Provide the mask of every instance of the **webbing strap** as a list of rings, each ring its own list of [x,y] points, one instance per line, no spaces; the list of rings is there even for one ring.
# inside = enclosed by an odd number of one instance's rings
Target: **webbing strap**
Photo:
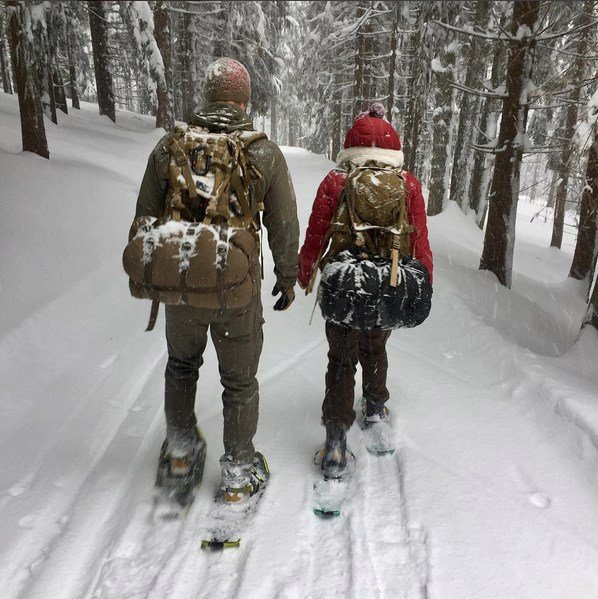
[[[159,309],[160,304],[158,300],[153,300],[152,302],[148,324],[146,330],[148,332],[153,330],[157,320]]]
[[[179,166],[187,184],[187,189],[189,196],[193,199],[197,197],[197,191],[190,167],[187,155],[174,137],[170,142],[169,147],[178,166]]]

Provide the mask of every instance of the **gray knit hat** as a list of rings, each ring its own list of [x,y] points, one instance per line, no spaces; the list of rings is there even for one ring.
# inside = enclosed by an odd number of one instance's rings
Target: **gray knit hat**
[[[209,65],[206,72],[205,83],[205,95],[207,102],[230,101],[240,104],[248,104],[251,92],[251,85],[249,73],[245,67],[239,62],[231,58],[224,57],[216,60]]]

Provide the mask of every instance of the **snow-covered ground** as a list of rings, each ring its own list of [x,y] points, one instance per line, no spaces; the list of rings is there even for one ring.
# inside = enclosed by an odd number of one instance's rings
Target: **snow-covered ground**
[[[454,205],[429,222],[436,266],[434,304],[430,319],[418,329],[395,332],[389,341],[391,404],[398,450],[393,457],[375,458],[366,452],[357,428],[349,436],[358,461],[351,500],[341,518],[322,522],[311,513],[312,455],[324,436],[319,420],[327,350],[320,316],[308,327],[314,298],[301,296],[287,313],[272,312],[273,299],[265,292],[266,342],[260,370],[261,422],[255,445],[268,456],[273,478],[239,550],[213,554],[200,551],[219,474],[218,459],[222,452],[220,388],[212,349],[202,369],[196,409],[209,444],[206,475],[196,501],[184,522],[149,523],[155,465],[164,433],[162,394],[165,348],[162,319],[153,333],[143,333],[150,305],[130,298],[120,259],[147,155],[160,135],[149,118],[120,112],[117,126],[98,116],[93,105],[62,119],[59,128],[47,123],[51,161],[21,153],[16,98],[0,94],[0,198],[4,208],[0,226],[3,251],[0,260],[0,459],[0,595],[4,598],[263,598],[596,599],[598,591],[598,334],[588,329],[574,345],[585,303],[580,285],[566,279],[571,257],[571,242],[563,252],[548,248],[551,222],[530,218],[541,206],[520,203],[513,290],[499,287],[491,275],[477,270],[483,235]],[[297,190],[301,223],[305,226],[316,187],[332,163],[302,150],[285,148]],[[265,291],[272,287],[271,260],[268,256]]]

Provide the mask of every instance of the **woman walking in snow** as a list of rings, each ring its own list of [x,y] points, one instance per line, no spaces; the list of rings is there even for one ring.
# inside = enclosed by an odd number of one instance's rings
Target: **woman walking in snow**
[[[326,331],[329,347],[322,420],[326,428],[326,442],[321,454],[320,465],[326,478],[341,478],[351,455],[346,446],[346,434],[356,417],[353,407],[356,365],[360,363],[363,371],[362,428],[373,433],[377,452],[389,451],[390,435],[384,433],[389,423],[386,345],[392,328],[418,325],[429,313],[433,262],[428,239],[425,207],[420,183],[413,174],[402,170],[403,158],[399,136],[385,117],[384,107],[376,102],[357,118],[345,137],[344,148],[337,157],[337,165],[321,182],[313,205],[305,240],[299,256],[299,285],[309,293],[318,267],[323,266],[319,300],[326,322]],[[321,259],[331,239],[331,246],[326,256]]]

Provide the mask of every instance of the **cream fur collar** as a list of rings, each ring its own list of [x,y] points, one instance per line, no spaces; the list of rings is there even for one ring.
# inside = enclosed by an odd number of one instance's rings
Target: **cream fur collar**
[[[404,155],[402,151],[398,150],[391,150],[382,148],[370,147],[355,147],[341,150],[337,157],[337,162],[339,166],[344,166],[348,161],[356,165],[360,165],[370,160],[378,161],[395,168],[402,168],[404,161]]]

